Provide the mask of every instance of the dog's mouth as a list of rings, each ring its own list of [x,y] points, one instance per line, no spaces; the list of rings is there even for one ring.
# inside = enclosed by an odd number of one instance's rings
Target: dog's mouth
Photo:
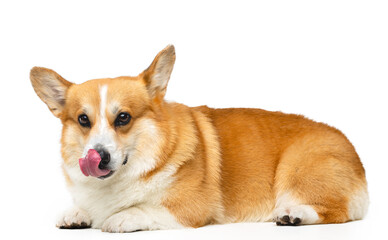
[[[128,161],[128,155],[126,155],[122,164],[123,165],[125,165]]]
[[[116,171],[111,170],[110,171],[107,175],[97,177],[100,179],[103,180],[112,176],[115,172]],[[123,167],[128,161],[128,156],[126,155],[123,162],[122,163]]]
[[[108,164],[101,164],[102,160],[100,155],[96,150],[92,149],[90,149],[85,157],[79,159],[79,164],[81,171],[85,176],[89,176],[96,177],[100,179],[105,179],[111,176],[112,176],[116,169],[114,170],[110,168]],[[126,155],[122,163],[122,166],[126,164],[128,160],[128,156]]]
[[[111,170],[110,171],[107,175],[101,176],[98,177],[98,178],[103,180],[110,177],[111,176],[112,176],[115,171]]]

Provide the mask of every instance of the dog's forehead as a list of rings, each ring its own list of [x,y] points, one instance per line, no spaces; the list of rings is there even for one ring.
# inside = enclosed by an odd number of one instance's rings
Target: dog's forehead
[[[74,85],[70,90],[67,97],[67,102],[70,108],[77,109],[82,109],[83,112],[92,114],[100,111],[102,107],[113,113],[113,114],[118,111],[123,107],[134,108],[138,108],[148,103],[149,99],[146,88],[142,82],[134,78],[128,77],[118,77],[120,78],[106,79],[96,79],[85,82],[81,84]]]
[[[101,101],[100,90],[101,86],[108,84],[108,79],[100,79],[96,80],[92,80],[79,84],[73,85],[69,90],[66,97],[66,103],[69,108],[73,110],[77,109],[82,108],[85,113],[89,113],[95,109],[99,107]]]

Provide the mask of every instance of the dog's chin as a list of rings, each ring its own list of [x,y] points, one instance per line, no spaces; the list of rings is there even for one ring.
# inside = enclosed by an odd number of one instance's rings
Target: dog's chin
[[[106,175],[98,177],[99,179],[103,180],[108,178],[112,176],[115,172],[115,170],[112,170]],[[128,162],[128,155],[126,155],[122,163],[122,167],[123,166]]]

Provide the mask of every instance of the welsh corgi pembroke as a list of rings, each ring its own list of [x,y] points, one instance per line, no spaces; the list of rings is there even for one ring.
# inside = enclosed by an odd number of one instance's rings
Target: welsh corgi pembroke
[[[214,109],[206,106],[192,107],[163,100],[175,60],[175,46],[169,45],[158,54],[148,68],[137,76],[97,79],[78,84],[71,83],[52,70],[35,66],[30,73],[31,83],[36,93],[63,125],[61,141],[62,167],[66,182],[74,201],[74,207],[65,212],[56,225],[60,228],[94,228],[109,232],[131,232],[139,230],[148,230],[199,227],[209,224],[217,224],[241,222],[273,221],[278,225],[296,225],[338,223],[361,219],[366,215],[369,200],[364,168],[352,144],[339,130],[322,123],[315,122],[299,115],[244,108]]]

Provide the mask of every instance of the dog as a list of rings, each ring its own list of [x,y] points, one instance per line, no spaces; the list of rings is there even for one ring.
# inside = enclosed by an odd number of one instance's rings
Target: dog
[[[62,168],[66,183],[74,201],[74,207],[65,212],[56,225],[60,228],[95,228],[107,232],[129,232],[144,230],[195,228],[210,224],[274,221],[278,225],[297,225],[339,223],[362,219],[366,214],[369,202],[365,173],[362,163],[353,146],[342,132],[323,123],[315,122],[299,115],[244,108],[214,109],[206,106],[192,107],[164,100],[167,86],[175,61],[175,47],[170,45],[158,53],[148,68],[137,76],[97,79],[78,84],[71,83],[52,70],[40,67],[32,68],[30,75],[32,85],[36,93],[63,125],[61,141]]]

